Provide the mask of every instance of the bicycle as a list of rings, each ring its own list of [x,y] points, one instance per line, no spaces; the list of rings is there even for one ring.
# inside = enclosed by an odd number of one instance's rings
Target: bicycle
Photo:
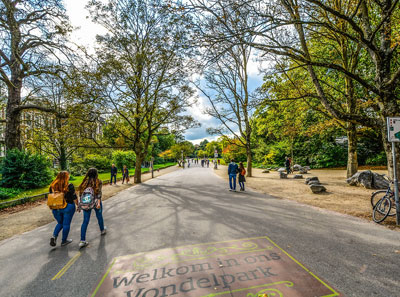
[[[389,216],[396,216],[396,211],[395,196],[394,192],[391,188],[391,184],[395,185],[393,181],[391,181],[387,190],[380,190],[372,193],[370,201],[373,209],[373,218],[374,222],[379,223],[386,219]]]

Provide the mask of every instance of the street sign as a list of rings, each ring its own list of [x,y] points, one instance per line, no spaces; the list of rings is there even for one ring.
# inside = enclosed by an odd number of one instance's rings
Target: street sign
[[[218,158],[218,153],[216,153],[218,152],[214,153],[214,158]]]
[[[400,117],[388,117],[387,119],[388,141],[393,143],[392,144],[392,148],[393,168],[393,175],[394,189],[396,209],[396,225],[400,225],[400,203],[398,183],[397,172],[397,168],[396,151],[395,142],[400,142]]]
[[[400,142],[400,117],[388,117],[387,120],[388,139],[389,142]]]

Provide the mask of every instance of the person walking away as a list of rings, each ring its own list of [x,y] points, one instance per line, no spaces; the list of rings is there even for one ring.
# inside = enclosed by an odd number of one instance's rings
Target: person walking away
[[[285,164],[286,170],[288,175],[290,172],[290,161],[289,157],[286,157]]]
[[[206,162],[207,162],[207,168],[209,168],[210,160],[208,158]]]
[[[122,172],[123,176],[122,180],[122,184],[124,184],[125,179],[127,184],[130,181],[129,176],[129,171],[126,165],[123,165],[123,169]]]
[[[83,214],[84,218],[81,227],[81,240],[79,244],[80,248],[87,246],[86,235],[87,228],[89,223],[92,209],[94,209],[96,214],[97,219],[101,234],[102,235],[106,235],[106,227],[104,226],[102,201],[102,181],[98,177],[98,172],[96,168],[92,168],[88,170],[88,171],[79,187],[79,191],[80,199],[78,211],[83,210]]]
[[[218,159],[218,165],[220,165],[220,159]]]
[[[58,209],[52,209],[53,215],[57,222],[57,224],[53,232],[53,235],[50,240],[50,246],[56,246],[57,237],[60,231],[63,230],[62,235],[62,239],[61,246],[64,246],[72,242],[72,239],[68,239],[68,235],[70,230],[70,225],[76,209],[75,205],[79,204],[78,203],[77,198],[74,186],[69,183],[70,174],[66,171],[60,171],[55,180],[51,184],[49,190],[50,194],[60,194],[63,196],[65,207]]]
[[[229,179],[230,191],[236,191],[236,178],[238,171],[238,166],[234,161],[232,158],[231,162],[228,167],[228,173]]]
[[[244,184],[246,180],[245,181],[245,177],[246,171],[242,162],[240,162],[239,165],[239,181],[240,191],[245,191],[245,186]]]
[[[114,178],[114,185],[116,185],[116,181],[117,173],[118,171],[116,166],[114,165],[116,164],[112,164],[111,170],[111,174],[110,185],[112,185],[113,181]]]

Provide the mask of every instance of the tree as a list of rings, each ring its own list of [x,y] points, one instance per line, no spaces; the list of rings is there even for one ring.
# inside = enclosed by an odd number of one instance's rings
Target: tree
[[[24,1],[14,0],[0,0],[0,78],[6,85],[8,90],[6,112],[5,144],[7,149],[22,148],[21,139],[21,114],[22,110],[34,109],[49,112],[54,111],[43,104],[25,104],[22,100],[22,90],[27,80],[45,73],[56,73],[61,60],[56,60],[60,49],[64,49],[65,38],[70,29],[63,5],[61,0],[28,0]],[[29,93],[25,99],[29,98]]]
[[[216,141],[210,141],[206,146],[207,155],[210,157],[213,157],[215,152],[215,151],[219,154],[221,154],[222,150],[222,144],[220,142]]]
[[[252,127],[251,118],[257,104],[256,97],[251,95],[249,77],[249,63],[253,53],[253,48],[247,44],[254,42],[254,37],[241,33],[254,25],[253,20],[245,15],[245,8],[234,2],[220,1],[216,6],[223,9],[217,13],[208,11],[207,20],[204,26],[197,21],[193,24],[202,35],[200,44],[207,49],[207,61],[211,61],[205,71],[204,76],[206,83],[204,87],[197,85],[204,96],[208,98],[211,107],[205,112],[220,121],[220,127],[207,129],[209,133],[223,136],[229,139],[233,136],[235,140],[230,144],[241,146],[246,150],[247,160],[247,176],[252,177]],[[225,34],[225,29],[221,22],[227,23],[235,34],[231,34],[230,38],[235,40],[216,39]]]
[[[280,45],[276,51],[277,41],[268,40],[266,50],[275,47],[274,54],[287,56],[301,63],[307,70],[321,104],[336,118],[351,123],[379,127],[387,155],[391,155],[391,148],[386,138],[386,117],[398,114],[400,110],[397,102],[398,98],[397,82],[400,76],[400,66],[396,58],[399,52],[395,39],[400,29],[392,25],[398,22],[399,14],[397,13],[398,1],[387,1],[380,3],[361,1],[349,2],[349,7],[337,6],[333,3],[327,3],[317,0],[309,0],[300,5],[294,1],[282,1],[283,14],[286,21],[278,26],[287,26],[292,23],[295,30],[295,39],[284,47]],[[362,71],[355,65],[340,63],[333,57],[323,60],[310,49],[310,40],[312,36],[312,32],[321,31],[321,27],[336,35],[342,40],[354,43],[355,47],[360,49],[360,54],[373,67],[366,71]],[[357,113],[350,103],[348,110],[342,110],[333,104],[321,78],[320,69],[326,70],[322,72],[332,71],[345,76],[346,82],[345,93],[350,99],[353,88],[363,88],[368,97],[372,97],[373,102],[366,113]],[[388,161],[389,174],[392,175],[392,160],[389,156]],[[317,15],[318,22],[309,21]],[[330,20],[337,20],[336,24]],[[335,25],[342,23],[342,27]]]
[[[58,162],[61,170],[67,170],[67,162],[75,151],[79,148],[93,146],[93,140],[100,138],[102,136],[97,133],[101,124],[99,106],[96,105],[95,99],[91,98],[85,99],[78,96],[83,94],[76,91],[76,80],[68,78],[61,79],[51,75],[43,75],[31,82],[30,87],[36,91],[28,101],[32,104],[42,104],[53,110],[50,115],[39,111],[32,112],[28,114],[29,122],[27,133],[25,147],[32,148],[41,153],[45,153],[54,157]],[[87,84],[86,90],[91,87]],[[71,85],[75,85],[74,89]]]
[[[184,20],[165,9],[165,3],[161,0],[148,0],[136,2],[122,0],[110,1],[105,4],[101,1],[91,0],[89,4],[90,12],[94,21],[102,25],[108,33],[97,38],[100,46],[97,52],[98,71],[96,75],[99,86],[99,96],[103,98],[104,104],[114,115],[108,122],[112,129],[119,137],[119,142],[133,149],[136,155],[135,183],[141,183],[141,165],[148,154],[149,147],[154,135],[161,131],[178,131],[192,126],[194,122],[192,117],[183,114],[186,107],[190,106],[193,91],[188,85],[187,78],[190,73],[191,62],[186,58],[191,51],[184,45],[188,43],[187,31],[184,26]]]
[[[398,101],[399,91],[398,82],[400,78],[400,64],[398,58],[400,53],[398,36],[400,29],[397,24],[399,23],[399,1],[350,1],[340,5],[336,2],[329,2],[317,0],[308,0],[300,2],[293,0],[282,0],[270,5],[264,2],[250,1],[230,1],[231,5],[239,5],[246,8],[245,16],[256,21],[256,25],[249,27],[239,34],[235,31],[225,17],[225,0],[204,1],[193,1],[196,7],[205,11],[214,17],[224,29],[224,34],[209,37],[215,44],[219,41],[238,43],[234,37],[244,35],[256,36],[253,42],[248,43],[244,37],[240,42],[248,44],[264,52],[268,57],[275,58],[286,57],[294,61],[306,70],[314,88],[314,93],[323,107],[333,116],[342,121],[372,127],[377,127],[380,131],[388,159],[389,175],[393,174],[393,167],[391,155],[391,147],[386,138],[386,117],[398,115],[400,111]],[[362,90],[370,100],[369,105],[365,113],[350,108],[346,110],[340,108],[329,100],[329,93],[321,78],[328,72],[334,72],[352,82],[347,91],[353,88]],[[342,61],[335,59],[335,55],[329,56],[318,55],[318,51],[311,51],[311,44],[320,44],[325,41],[321,37],[326,31],[354,44],[356,48],[360,48],[359,55],[366,69],[358,67],[345,67]],[[322,32],[318,36],[313,32]],[[347,96],[352,94],[347,92]]]

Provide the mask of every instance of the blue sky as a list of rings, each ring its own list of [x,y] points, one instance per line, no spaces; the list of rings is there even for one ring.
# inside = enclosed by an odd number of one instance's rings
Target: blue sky
[[[87,18],[88,14],[85,7],[88,1],[86,0],[65,0],[65,6],[71,22],[73,26],[81,28],[74,32],[72,38],[77,43],[88,47],[92,47],[95,41],[95,35],[104,33],[102,27],[91,22],[89,18]],[[196,144],[200,143],[204,139],[213,140],[218,137],[209,135],[206,131],[206,128],[218,126],[219,124],[218,120],[204,114],[204,110],[209,104],[207,99],[199,94],[198,97],[198,104],[189,109],[188,113],[192,115],[196,120],[200,122],[202,126],[200,128],[188,129],[184,134],[186,139]],[[262,85],[262,76],[259,72],[259,62],[252,61],[249,68],[250,80],[250,89],[253,90]]]
[[[220,121],[208,115],[205,115],[203,111],[204,111],[209,104],[208,99],[198,93],[198,104],[190,109],[189,108],[189,113],[197,120],[203,125],[201,127],[192,129],[188,129],[185,134],[185,138],[195,144],[199,144],[202,140],[206,139],[210,141],[215,140],[219,136],[213,136],[208,134],[206,128],[220,126]],[[252,68],[250,71],[249,89],[252,91],[261,86],[262,84],[262,75],[260,75],[258,70],[257,63],[252,63]]]

